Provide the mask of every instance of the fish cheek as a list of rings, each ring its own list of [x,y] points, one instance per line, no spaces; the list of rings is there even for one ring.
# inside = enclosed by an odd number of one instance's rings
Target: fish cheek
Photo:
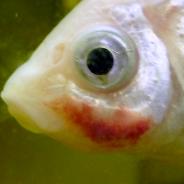
[[[86,138],[92,142],[93,144],[97,145],[102,148],[107,149],[115,149],[128,148],[136,145],[142,137],[152,126],[152,122],[150,118],[145,118],[140,115],[125,108],[117,108],[112,112],[110,112],[110,115],[104,116],[104,113],[98,113],[93,105],[84,102],[79,100],[75,100],[68,97],[64,99],[58,99],[53,101],[49,104],[50,108],[62,117],[66,117],[67,123],[71,121],[71,126],[78,128],[84,138]]]

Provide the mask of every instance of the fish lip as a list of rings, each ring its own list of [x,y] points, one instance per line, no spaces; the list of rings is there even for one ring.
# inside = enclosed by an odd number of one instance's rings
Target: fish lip
[[[20,91],[17,92],[19,93],[15,93],[13,89],[12,91],[7,84],[1,93],[1,97],[5,103],[8,107],[8,110],[11,115],[15,118],[20,125],[26,129],[31,131],[35,133],[40,133],[40,130],[36,124],[36,122],[34,121],[26,110],[24,102],[28,99],[24,97]],[[15,95],[18,94],[20,95]],[[21,95],[21,99],[20,97]]]

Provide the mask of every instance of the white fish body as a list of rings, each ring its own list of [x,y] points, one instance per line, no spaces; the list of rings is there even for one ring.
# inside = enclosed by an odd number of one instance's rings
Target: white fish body
[[[22,126],[34,132],[42,133],[75,146],[83,148],[99,150],[130,150],[148,152],[162,152],[169,149],[170,153],[183,154],[184,148],[183,138],[184,122],[184,41],[184,0],[157,0],[153,1],[139,0],[84,0],[52,31],[35,52],[30,59],[13,74],[6,84],[1,96],[7,104],[10,112]],[[96,62],[100,60],[102,65]],[[91,63],[92,59],[96,63]]]

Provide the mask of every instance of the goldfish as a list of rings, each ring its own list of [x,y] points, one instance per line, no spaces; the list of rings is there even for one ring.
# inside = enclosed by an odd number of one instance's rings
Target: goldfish
[[[152,1],[142,0],[84,0],[56,26],[28,60],[14,72],[5,85],[1,95],[8,107],[9,111],[23,127],[35,133],[40,133],[67,144],[82,149],[111,151],[116,150],[139,152],[148,153],[158,153],[167,149],[176,154],[183,154],[184,146],[183,140],[184,122],[184,61],[184,0],[156,0]]]

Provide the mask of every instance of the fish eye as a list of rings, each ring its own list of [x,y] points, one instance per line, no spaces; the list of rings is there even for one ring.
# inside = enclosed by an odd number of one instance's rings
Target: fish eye
[[[92,73],[96,75],[105,75],[109,73],[113,66],[114,60],[114,58],[112,54],[109,50],[105,48],[99,48],[101,47],[93,49],[88,55],[87,58],[87,66]],[[103,61],[105,62],[102,62]]]
[[[83,34],[76,42],[74,56],[74,60],[79,71],[85,79],[89,81],[93,85],[98,88],[103,89],[107,89],[112,88],[116,86],[122,85],[126,85],[133,79],[138,67],[138,59],[136,47],[133,42],[127,34],[120,32],[108,27],[107,29],[106,27],[101,29],[91,31]]]

